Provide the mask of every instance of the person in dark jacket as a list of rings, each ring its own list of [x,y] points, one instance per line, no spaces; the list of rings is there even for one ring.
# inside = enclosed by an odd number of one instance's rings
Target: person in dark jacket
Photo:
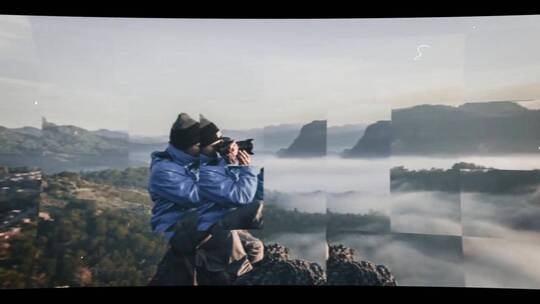
[[[202,240],[202,236],[196,229],[198,215],[196,211],[200,204],[198,185],[200,140],[199,131],[199,122],[193,119],[187,113],[181,113],[171,127],[169,144],[165,151],[156,151],[151,154],[150,174],[148,188],[149,193],[154,205],[152,211],[151,226],[154,232],[163,234],[169,244],[168,252],[160,263],[157,271],[150,285],[195,285],[195,247]]]
[[[222,158],[215,150],[214,145],[221,141],[221,133],[218,127],[201,115],[201,151],[200,156],[201,164],[199,174],[199,189],[200,201],[198,227],[198,231],[207,232],[210,237],[209,241],[201,246],[197,252],[200,280],[200,284],[228,284],[237,277],[246,273],[252,269],[252,264],[262,260],[264,251],[263,243],[248,232],[246,227],[227,227],[227,223],[241,223],[245,220],[237,217],[248,217],[245,221],[249,222],[252,217],[260,216],[261,202],[255,200],[257,196],[261,200],[263,195],[259,193],[262,189],[262,171],[259,176],[255,167],[251,166],[251,157],[243,151],[239,151],[237,145],[233,143],[226,158]],[[246,208],[247,212],[234,212],[239,209],[248,206],[252,211]]]

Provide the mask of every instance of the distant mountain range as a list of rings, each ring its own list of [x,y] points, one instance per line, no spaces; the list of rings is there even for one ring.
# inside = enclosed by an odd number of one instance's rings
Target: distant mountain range
[[[364,134],[351,149],[345,149],[342,154],[343,157],[388,157],[390,154],[391,123],[390,121],[389,121],[379,121],[370,125],[366,129]]]
[[[457,107],[441,105],[420,105],[407,108],[392,110],[392,121],[379,121],[370,125],[356,124],[328,127],[326,120],[317,120],[304,125],[298,124],[282,124],[244,130],[223,130],[224,135],[237,139],[255,138],[255,152],[276,153],[283,157],[323,156],[328,153],[339,152],[345,157],[386,157],[392,155],[448,155],[526,153],[537,153],[540,145],[540,110],[531,110],[514,102],[496,101],[498,102],[466,103]],[[164,148],[168,141],[168,136],[149,137],[130,135],[126,132],[102,129],[93,131],[70,125],[56,125],[43,118],[42,129],[30,127],[12,128],[0,127],[0,160],[6,165],[33,165],[26,163],[29,158],[37,159],[37,165],[49,161],[86,163],[91,159],[90,163],[119,163],[123,166],[127,164],[130,152],[145,153]]]
[[[305,125],[301,128],[300,132],[289,147],[279,150],[277,154],[280,157],[316,157],[325,156],[327,153],[327,120],[315,120]]]
[[[33,127],[9,128],[0,126],[0,164],[12,166],[38,166],[50,172],[57,172],[61,170],[80,170],[96,167],[103,168],[107,167],[122,168],[129,166],[130,158],[130,153],[145,155],[153,151],[163,149],[167,144],[169,136],[144,136],[130,135],[126,132],[103,129],[92,131],[72,125],[59,125],[49,122],[43,117],[41,129]],[[280,149],[289,147],[297,138],[301,147],[305,134],[301,134],[302,124],[283,124],[245,130],[223,130],[224,135],[237,139],[255,138],[255,151],[261,153],[274,153]],[[323,130],[310,138],[318,141],[322,151],[326,151],[326,143],[332,143],[331,148],[338,151],[347,146],[349,141],[354,141],[362,136],[364,124],[356,124],[328,127],[324,123]],[[327,152],[317,153],[322,155]]]
[[[230,137],[239,140],[251,138],[255,139],[254,143],[256,152],[274,153],[279,150],[290,146],[293,141],[297,138],[303,125],[301,124],[281,124],[279,125],[272,125],[261,128],[255,128],[242,130],[224,129],[222,131],[224,136]],[[366,124],[349,124],[341,126],[333,126],[327,127],[327,147],[328,151],[338,152],[350,146],[360,138],[364,131]],[[154,145],[158,144],[162,145],[168,142],[168,136],[150,137],[131,136],[129,138],[131,145]]]
[[[127,153],[128,145],[128,137],[127,133],[102,129],[95,131],[89,131],[79,127],[68,125],[62,126],[51,123],[44,119],[43,120],[41,129],[30,127],[15,128],[11,129],[0,126],[0,153],[17,154],[31,153],[48,154],[80,154],[95,155],[111,153]]]
[[[392,154],[488,154],[511,153],[537,153],[540,145],[540,110],[531,110],[513,102],[498,101],[500,102],[466,103],[457,107],[444,106],[422,105],[410,108],[394,110],[392,114]]]
[[[274,152],[287,147],[292,143],[299,134],[303,124],[281,124],[246,130],[223,130],[225,136],[242,139],[245,138],[255,138],[258,145],[264,151]],[[361,137],[367,124],[358,123],[360,124],[348,124],[340,126],[327,126],[327,145],[328,151],[340,151],[347,147],[351,146],[350,142],[355,142]]]
[[[392,120],[373,124],[368,127],[364,135],[352,149],[345,151],[345,156],[352,157],[403,155],[461,155],[480,154],[485,155],[515,153],[537,153],[540,146],[540,110],[531,110],[513,102],[501,101],[496,102],[466,103],[457,107],[441,105],[421,105],[392,111]]]
[[[0,126],[0,164],[14,166],[37,166],[49,171],[65,170],[80,166],[105,166],[122,168],[128,166],[129,156],[129,142],[127,134],[122,132],[105,130],[89,131],[79,127],[70,125],[58,125],[48,122],[44,117],[41,129],[30,127],[15,128],[11,129]]]

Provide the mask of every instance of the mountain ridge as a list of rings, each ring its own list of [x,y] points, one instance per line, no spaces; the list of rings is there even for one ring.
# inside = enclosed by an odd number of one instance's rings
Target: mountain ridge
[[[424,104],[392,110],[392,119],[384,125],[379,121],[368,126],[363,136],[353,148],[344,151],[344,157],[387,157],[391,154],[396,155],[471,155],[478,154],[485,155],[519,153],[537,153],[540,142],[540,110],[532,110],[510,101],[480,102],[465,103],[459,106],[437,105]]]

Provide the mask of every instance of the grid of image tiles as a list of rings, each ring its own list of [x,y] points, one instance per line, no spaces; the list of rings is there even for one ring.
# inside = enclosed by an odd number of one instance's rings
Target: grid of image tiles
[[[0,288],[178,285],[327,285],[540,288],[540,84],[537,79],[540,69],[539,16],[358,20],[197,20],[0,16],[0,277]],[[243,225],[212,231],[228,214],[236,214]]]

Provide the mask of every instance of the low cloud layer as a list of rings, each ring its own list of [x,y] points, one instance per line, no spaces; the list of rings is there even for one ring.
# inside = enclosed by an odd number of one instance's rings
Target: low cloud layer
[[[495,237],[513,240],[540,240],[540,206],[540,187],[534,192],[529,194],[515,195],[499,195],[476,193],[461,193],[464,235],[470,236],[487,237]]]
[[[397,234],[375,235],[356,234],[339,236],[332,239],[330,243],[341,243],[356,250],[357,259],[365,259],[377,264],[382,264],[388,267],[397,279],[398,285],[403,286],[464,286],[463,266],[461,262],[462,256],[462,251],[460,238],[456,237],[420,235],[401,235]]]
[[[266,243],[270,243],[275,242],[281,244],[290,249],[289,254],[291,258],[299,259],[303,259],[316,262],[325,269],[326,267],[326,235],[323,231],[322,233],[288,233],[272,236],[266,240]]]
[[[430,192],[412,192],[400,193],[392,193],[391,200],[391,225],[392,231],[398,232],[415,233],[455,235],[461,235],[462,231],[461,224],[460,197],[458,193]]]
[[[465,269],[467,286],[476,287],[522,288],[540,288],[540,244],[531,242],[521,242],[492,238],[481,238],[465,237],[463,240],[463,248],[465,255]]]

